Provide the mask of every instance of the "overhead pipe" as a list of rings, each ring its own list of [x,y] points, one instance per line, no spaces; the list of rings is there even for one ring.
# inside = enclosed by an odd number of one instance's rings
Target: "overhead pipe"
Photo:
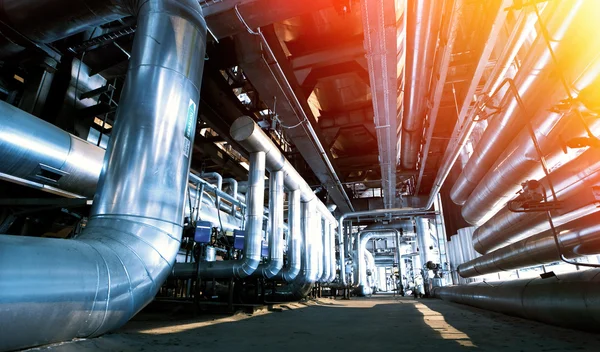
[[[231,127],[231,137],[249,152],[256,152],[261,151],[266,153],[266,168],[271,172],[282,170],[285,174],[284,185],[288,190],[300,190],[302,202],[309,202],[316,199],[316,210],[327,219],[332,222],[336,220],[327,208],[316,196],[312,189],[289,162],[273,142],[256,123],[253,119],[247,116],[242,116],[235,120]]]
[[[395,0],[384,0],[375,2],[367,0],[361,0],[361,13],[364,36],[364,41],[372,99],[373,115],[377,140],[381,173],[381,184],[384,208],[393,208],[396,202],[396,170],[399,155],[398,139],[398,82],[403,80],[405,45],[404,37],[398,34],[404,31],[404,28],[398,28],[398,21],[401,27],[405,27],[406,14],[397,12],[404,12],[404,8],[396,5]],[[399,38],[403,41],[398,44]]]
[[[595,269],[568,273],[546,278],[537,277],[532,279],[494,282],[482,282],[473,284],[433,288],[434,296],[449,301],[488,310],[554,325],[582,330],[598,332],[600,328],[597,323],[600,319],[600,312],[595,307],[600,298],[598,288],[600,281],[600,270]]]
[[[198,274],[204,278],[235,278],[242,279],[252,275],[259,265],[261,259],[262,241],[263,208],[264,204],[264,189],[265,167],[266,154],[262,151],[254,151],[250,153],[250,163],[248,179],[247,206],[246,211],[247,215],[246,222],[243,255],[242,259],[224,261],[208,262],[202,262],[198,263]],[[235,131],[232,125],[231,134],[234,135]]]
[[[497,13],[491,26],[488,37],[484,45],[469,85],[466,90],[464,101],[461,105],[453,131],[431,189],[425,209],[429,209],[435,201],[440,190],[467,142],[476,124],[476,109],[472,109],[472,98],[480,86],[480,82],[484,74],[487,70],[490,58],[495,47],[500,31],[504,29],[506,17],[509,12],[504,10],[512,5],[514,0],[502,0],[499,4]],[[499,57],[496,65],[500,65],[513,60],[509,57]],[[484,86],[483,92],[491,92],[490,88],[492,83],[489,79]]]
[[[484,222],[500,210],[502,206],[520,190],[523,182],[533,179],[538,179],[544,176],[544,172],[538,152],[539,147],[546,164],[550,168],[564,160],[564,144],[570,140],[582,137],[589,137],[589,133],[595,134],[600,131],[600,122],[597,117],[580,111],[586,109],[582,106],[574,106],[569,113],[550,112],[550,106],[545,106],[532,117],[531,126],[534,131],[537,143],[537,147],[528,128],[523,129],[504,151],[473,192],[462,208],[462,216],[470,223],[480,224]],[[593,92],[600,83],[600,55],[590,64],[573,84],[573,89],[584,97],[589,91]],[[566,98],[564,91],[559,89],[549,100],[557,104]],[[600,48],[600,40],[596,46]]]
[[[558,246],[555,240],[555,234],[551,229],[524,239],[460,265],[457,270],[461,276],[466,278],[538,265],[542,265],[562,260],[559,251],[567,260],[588,255],[600,254],[600,213],[597,212],[555,228],[558,242]]]
[[[439,57],[437,66],[439,69],[432,79],[431,88],[432,86],[432,106],[429,112],[428,121],[426,125],[426,135],[424,145],[422,149],[419,172],[415,188],[414,194],[419,194],[419,192],[426,166],[433,135],[444,90],[448,76],[454,45],[458,36],[458,30],[464,6],[463,0],[454,0],[452,6],[451,11],[448,17],[448,24],[447,33],[443,33],[444,37],[440,39],[440,44],[443,48]],[[413,60],[413,65],[418,63]],[[404,99],[408,99],[407,95]]]
[[[558,226],[598,210],[598,202],[593,194],[592,188],[600,182],[600,164],[597,149],[591,148],[575,159],[565,164],[540,181],[546,190],[546,199],[553,200],[550,188],[550,183],[552,184],[558,199],[562,203],[561,208],[551,212],[554,224]],[[473,237],[473,243],[475,250],[481,254],[485,254],[532,235],[550,229],[546,212],[512,212],[506,206],[487,222],[475,230]]]
[[[205,51],[206,28],[200,7],[196,1],[153,0],[141,2],[134,12],[138,18],[138,32],[134,40],[129,69],[103,167],[89,222],[80,236],[73,240],[0,236],[0,300],[2,304],[0,350],[5,351],[72,339],[97,336],[120,327],[152,300],[169,273],[180,245],[183,219],[185,194],[190,163],[190,146],[193,141]]]
[[[413,171],[416,167],[421,144],[423,137],[423,125],[427,115],[429,90],[432,72],[432,65],[438,34],[438,26],[439,2],[424,0],[408,0],[406,18],[407,27],[406,34],[406,53],[405,86],[400,157],[401,168]]]
[[[411,233],[416,233],[415,224],[413,220],[396,220],[388,223],[377,223],[371,224],[365,227],[364,230],[394,229],[399,230],[403,236],[410,236]]]
[[[483,135],[450,192],[451,199],[457,204],[463,205],[479,183],[511,141],[527,123],[530,118],[518,103],[520,98],[526,103],[527,111],[535,111],[555,102],[548,102],[547,98],[556,90],[556,86],[560,81],[560,74],[555,71],[560,70],[572,83],[572,77],[582,71],[596,55],[597,51],[591,46],[585,51],[582,47],[575,51],[571,44],[581,37],[580,27],[574,25],[590,10],[589,6],[594,6],[593,1],[587,2],[583,0],[564,0],[556,3],[554,11],[544,11],[544,14],[551,13],[550,18],[546,17],[543,23],[552,40],[550,49],[547,44],[543,33],[540,33],[532,45],[527,56],[515,77],[514,81],[518,91],[518,97],[510,92],[506,95],[501,105],[501,112],[491,120]],[[559,59],[560,67],[556,67],[553,62],[553,54]]]

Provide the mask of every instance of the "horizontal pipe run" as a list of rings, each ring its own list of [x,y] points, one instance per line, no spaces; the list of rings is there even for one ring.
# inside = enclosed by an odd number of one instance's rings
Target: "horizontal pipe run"
[[[593,52],[594,48],[587,48],[588,53],[584,56],[585,48],[579,48],[579,56],[574,56],[572,43],[577,37],[581,37],[580,28],[573,25],[579,18],[590,3],[580,0],[566,0],[549,3],[554,8],[544,12],[543,25],[552,38],[552,48],[548,48],[542,31],[538,34],[514,80],[520,98],[509,92],[502,101],[500,114],[491,120],[482,137],[452,188],[450,194],[451,198],[456,204],[463,205],[484,176],[492,167],[494,163],[507,146],[529,120],[530,114],[547,104],[547,98],[552,95],[560,81],[560,75],[556,73],[557,68],[553,63],[552,58],[555,54],[561,64],[559,70],[572,82],[572,75],[581,72],[589,60],[588,55]],[[527,111],[523,111],[523,107],[519,105],[519,98],[526,104]]]
[[[600,270],[595,269],[562,274],[552,277],[496,282],[482,282],[473,284],[435,288],[433,292],[435,297],[445,300],[466,305],[554,325],[581,330],[600,332],[600,313],[597,303],[600,299]]]
[[[507,271],[527,267],[546,264],[561,260],[555,239],[553,231],[549,230],[512,244],[460,265],[457,270],[462,277],[467,278],[503,271]],[[589,255],[600,254],[600,212],[596,212],[556,228],[558,241],[560,245],[560,251],[566,258],[571,259]]]

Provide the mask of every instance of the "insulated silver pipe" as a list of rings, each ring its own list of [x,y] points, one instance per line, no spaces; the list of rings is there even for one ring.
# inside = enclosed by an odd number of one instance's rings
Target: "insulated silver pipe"
[[[524,128],[503,152],[493,166],[482,179],[472,193],[462,208],[463,219],[472,224],[480,224],[484,222],[500,210],[503,205],[521,189],[521,184],[527,180],[540,178],[545,175],[535,146],[528,128]],[[575,138],[588,137],[587,128],[595,135],[600,131],[600,122],[596,116],[573,111],[565,116],[561,113],[552,112],[550,104],[541,107],[531,118],[531,123],[535,133],[538,145],[549,168],[560,162],[565,157],[562,148],[564,142]],[[579,76],[572,85],[575,92],[580,92],[584,97],[589,89],[593,91],[598,84],[597,81],[600,74],[600,56],[596,56],[583,72],[577,72]],[[546,100],[554,105],[568,98],[565,90],[559,88],[553,94],[549,94]],[[597,40],[595,44],[587,40],[586,44],[600,50],[600,36],[594,36]],[[585,122],[579,119],[578,114],[585,115]]]
[[[598,211],[596,198],[593,194],[592,188],[600,182],[600,162],[596,148],[591,148],[575,159],[558,168],[549,175],[549,179],[545,178],[540,181],[546,189],[546,198],[552,200],[549,184],[549,180],[553,185],[559,200],[563,202],[561,208],[552,212],[554,224],[558,226],[586,215],[592,212]],[[499,248],[550,228],[547,217],[546,212],[530,213],[511,212],[506,206],[493,217],[474,232],[473,237],[473,244],[476,251],[482,254],[488,253]]]
[[[216,185],[217,189],[221,191],[222,189],[223,182],[223,178],[222,175],[216,172],[209,172],[207,173],[203,173],[199,176],[202,178],[208,180],[213,179],[216,181]]]
[[[423,209],[408,208],[403,208],[381,209],[346,213],[341,215],[338,220],[339,249],[339,260],[342,276],[342,285],[344,286],[348,285],[345,273],[345,260],[346,256],[345,241],[345,227],[344,222],[348,219],[366,217],[375,217],[379,216],[383,217],[388,216],[398,216],[402,215],[411,216],[433,214],[436,212]]]
[[[366,268],[364,265],[364,260],[365,256],[366,246],[369,240],[375,237],[391,237],[396,238],[400,235],[398,230],[394,229],[385,229],[383,230],[376,230],[362,231],[357,234],[355,255],[356,261],[355,268],[356,266],[357,271],[355,274],[355,286],[359,287],[364,287],[367,282],[367,277]]]
[[[231,196],[236,200],[238,200],[238,181],[232,178],[224,178],[222,183],[229,184],[231,188],[230,193]]]
[[[0,165],[0,178],[6,180],[23,184],[55,193],[76,197],[86,197],[91,199],[95,193],[104,155],[104,150],[96,146],[86,142],[58,128],[3,101],[0,101],[0,151],[2,158]]]
[[[200,276],[204,278],[244,278],[249,276],[258,268],[261,258],[264,196],[264,189],[265,167],[266,154],[261,151],[250,153],[250,163],[248,181],[247,204],[247,215],[244,242],[243,258],[235,260],[211,262],[202,262],[198,264],[198,271]]]
[[[190,162],[190,149],[195,134],[196,114],[205,54],[206,27],[198,2],[190,0],[152,0],[141,2],[136,11],[138,24],[127,76],[89,222],[81,235],[75,240],[0,236],[0,326],[0,351],[11,350],[72,339],[97,336],[120,327],[152,300],[169,273],[180,245],[186,188]]]
[[[434,52],[438,33],[437,27],[439,11],[435,8],[439,6],[438,2],[426,0],[408,0],[406,18],[407,27],[406,42],[406,55],[405,88],[401,143],[401,165],[403,169],[412,170],[416,168],[418,157],[423,136],[423,126],[428,108],[427,104]]]
[[[484,176],[492,167],[494,163],[509,143],[524,126],[529,118],[519,105],[516,97],[509,91],[501,105],[502,109],[501,113],[493,118],[457,180],[453,186],[450,194],[453,201],[457,204],[463,205]],[[577,42],[577,38],[581,36],[580,27],[571,25],[587,12],[594,1],[576,0],[565,0],[549,4],[557,7],[552,11],[544,11],[544,14],[551,13],[544,18],[544,25],[552,39],[552,51],[561,63],[561,73],[570,78],[581,71],[589,62],[589,55],[598,51],[591,47],[586,49],[582,46],[578,52],[580,57],[573,57],[573,49],[572,42]],[[551,52],[541,32],[532,45],[526,58],[514,79],[519,94],[527,106],[528,112],[534,111],[547,104],[547,97],[552,95],[560,81],[553,62]]]
[[[289,191],[288,204],[288,227],[289,231],[287,239],[287,262],[286,267],[279,272],[278,279],[283,280],[289,283],[293,281],[298,275],[301,269],[302,261],[302,248],[304,244],[303,238],[303,234],[301,230],[301,196],[299,190]]]
[[[532,266],[546,264],[561,260],[552,230],[548,230],[512,244],[460,265],[457,270],[461,276],[466,278],[471,277]],[[560,244],[560,252],[568,259],[577,258],[583,256],[600,254],[600,213],[596,212],[582,218],[563,225],[556,228],[558,240]]]
[[[531,279],[496,282],[483,282],[467,285],[434,288],[433,292],[436,297],[449,301],[472,306],[501,313],[538,321],[549,324],[589,331],[599,331],[600,312],[597,308],[597,303],[600,299],[598,287],[600,287],[600,270],[594,269],[563,274],[543,279],[539,277]]]
[[[316,240],[314,218],[315,200],[308,202],[301,202],[302,209],[301,228],[302,237],[301,256],[301,268],[300,272],[294,280],[286,286],[278,289],[274,298],[280,301],[286,301],[295,300],[303,298],[310,292],[318,278],[318,262],[314,246]]]
[[[259,275],[267,279],[272,279],[279,273],[283,266],[284,242],[283,238],[284,184],[284,175],[283,171],[276,171],[270,173],[269,204],[270,230],[268,239],[269,257],[266,263],[259,265],[258,270],[254,271],[254,275]]]
[[[323,267],[322,275],[320,279],[321,283],[325,283],[329,282],[330,277],[331,273],[330,260],[331,255],[330,240],[330,235],[331,237],[329,224],[327,221],[323,221],[323,228],[322,245],[323,251],[322,255]]]
[[[416,220],[417,237],[417,241],[419,249],[419,253],[421,257],[421,261],[423,265],[430,261],[435,263],[439,261],[432,253],[430,248],[432,244],[431,239],[429,232],[429,223],[427,218],[421,217],[417,217]]]
[[[336,233],[335,228],[335,224],[330,222],[328,224],[329,228],[329,232],[330,236],[329,235],[330,245],[329,243],[330,249],[329,263],[330,269],[330,276],[328,280],[328,282],[333,282],[336,278],[336,256],[335,237]]]
[[[322,216],[330,221],[335,221],[335,218],[323,203],[317,199],[312,189],[289,162],[274,143],[250,117],[246,116],[242,116],[235,120],[231,127],[231,132],[232,138],[238,142],[249,152],[256,152],[261,151],[266,153],[266,168],[271,172],[282,170],[285,174],[284,186],[289,190],[300,190],[301,194],[302,202],[309,202],[316,199],[316,208]]]
[[[364,230],[392,229],[394,229],[401,231],[403,236],[408,236],[412,233],[415,233],[416,231],[415,225],[413,220],[398,220],[387,223],[377,223],[366,226]]]

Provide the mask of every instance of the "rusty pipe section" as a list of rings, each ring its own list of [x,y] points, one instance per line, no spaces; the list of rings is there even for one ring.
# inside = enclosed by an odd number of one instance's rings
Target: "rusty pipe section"
[[[538,234],[524,239],[460,265],[457,270],[460,276],[467,278],[504,271],[545,264],[561,260],[556,245],[553,230],[548,230]],[[556,228],[558,241],[560,245],[560,251],[566,258],[571,259],[600,253],[600,213],[596,212]]]
[[[425,0],[408,0],[407,5],[406,24],[407,22],[406,40],[405,90],[400,153],[400,164],[403,169],[415,170],[423,136],[423,126],[428,108],[427,104],[434,56],[438,30],[439,6],[440,2]]]
[[[501,113],[492,119],[452,189],[450,195],[455,204],[463,205],[484,176],[492,168],[494,163],[510,142],[525,125],[529,118],[529,113],[537,111],[541,106],[556,103],[547,99],[560,85],[560,76],[555,72],[559,68],[569,83],[573,82],[576,75],[583,71],[598,52],[594,47],[574,46],[572,42],[578,42],[582,36],[581,32],[590,33],[590,29],[582,25],[594,6],[594,1],[578,0],[567,0],[549,4],[556,6],[548,11],[544,11],[543,25],[551,39],[551,50],[547,45],[543,33],[540,33],[532,45],[514,80],[519,95],[526,105],[527,112],[520,107],[517,98],[509,91],[501,103]],[[558,67],[553,62],[553,53],[559,62]]]

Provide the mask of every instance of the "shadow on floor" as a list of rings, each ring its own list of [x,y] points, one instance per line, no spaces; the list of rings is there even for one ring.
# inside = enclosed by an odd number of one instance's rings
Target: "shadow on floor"
[[[266,312],[255,315],[239,314],[232,316],[204,316],[192,319],[179,316],[168,317],[142,313],[117,332],[95,339],[83,340],[47,347],[53,351],[157,351],[208,350],[304,352],[331,349],[349,351],[494,351],[600,351],[598,336],[521,321],[514,321],[510,318],[500,319],[485,312],[435,300],[417,300],[378,295],[369,298],[346,301],[326,301],[321,304],[309,303],[305,305],[296,303],[285,304],[279,312]]]

